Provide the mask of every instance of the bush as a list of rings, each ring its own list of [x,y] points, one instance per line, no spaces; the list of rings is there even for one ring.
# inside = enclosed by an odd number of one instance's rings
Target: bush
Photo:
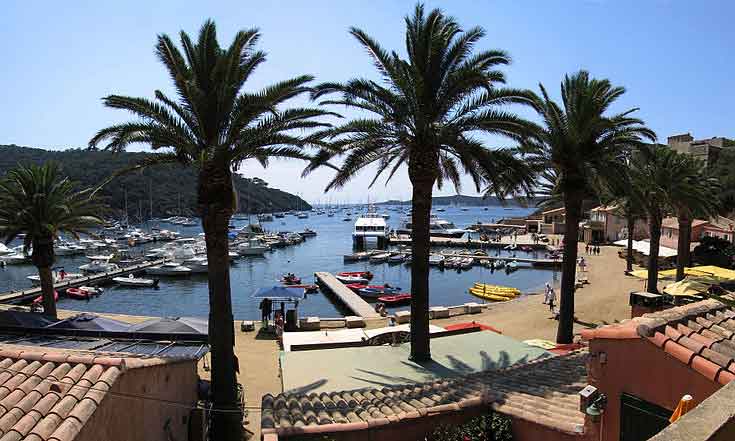
[[[493,413],[472,419],[461,425],[457,426],[438,426],[430,436],[426,438],[426,441],[512,441],[513,437],[512,435],[511,420],[509,417],[492,412]]]

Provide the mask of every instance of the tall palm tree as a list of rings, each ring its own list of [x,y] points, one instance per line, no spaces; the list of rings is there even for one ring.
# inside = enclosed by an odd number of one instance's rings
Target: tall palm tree
[[[684,271],[685,267],[690,265],[690,251],[692,227],[692,222],[696,216],[708,218],[717,215],[720,208],[720,202],[717,196],[720,192],[719,180],[715,177],[709,175],[705,165],[702,161],[690,156],[681,154],[681,173],[683,174],[679,180],[672,182],[673,186],[670,190],[670,197],[674,214],[676,215],[679,227],[679,233],[677,247],[677,262],[676,281],[682,280],[685,276]]]
[[[474,51],[475,45],[486,33],[479,27],[462,30],[453,18],[436,9],[426,14],[422,4],[415,6],[414,14],[405,18],[407,59],[387,50],[360,29],[351,28],[350,32],[367,51],[380,75],[381,82],[360,78],[341,83],[329,83],[318,86],[314,98],[336,93],[340,97],[321,103],[342,105],[367,112],[369,116],[355,119],[326,132],[333,142],[330,147],[321,151],[305,174],[341,153],[347,155],[326,190],[342,186],[369,164],[377,164],[378,171],[371,185],[385,172],[388,182],[405,163],[412,188],[412,252],[411,359],[419,362],[431,359],[428,333],[430,221],[433,186],[441,188],[447,180],[459,190],[461,173],[469,174],[478,192],[483,185],[489,185],[491,192],[501,195],[510,189],[529,189],[532,184],[531,170],[508,150],[490,150],[477,134],[494,134],[517,140],[531,129],[531,124],[512,114],[500,109],[500,105],[528,102],[528,93],[520,90],[495,87],[505,82],[505,76],[495,68],[510,63],[509,55],[499,50]]]
[[[167,35],[159,35],[155,53],[168,71],[177,94],[174,100],[159,90],[155,90],[155,100],[112,95],[103,99],[105,106],[126,110],[137,116],[137,120],[102,129],[89,141],[90,149],[107,140],[106,148],[115,152],[124,150],[129,144],[142,143],[161,153],[152,156],[135,167],[143,167],[163,163],[177,163],[195,167],[198,172],[198,209],[206,239],[210,306],[209,317],[209,333],[212,356],[212,395],[214,407],[221,411],[212,413],[212,440],[242,440],[242,427],[237,397],[234,350],[234,325],[232,313],[228,253],[228,227],[230,218],[236,208],[231,174],[247,159],[255,159],[265,167],[272,158],[305,158],[302,148],[311,145],[316,140],[302,130],[326,126],[316,120],[329,112],[310,108],[279,108],[286,102],[309,91],[308,85],[314,78],[305,75],[279,82],[256,92],[247,92],[242,89],[252,73],[266,58],[265,53],[254,49],[261,34],[255,29],[238,32],[229,47],[220,47],[217,40],[215,23],[208,21],[201,27],[197,42],[192,42],[188,34],[182,31],[180,37],[183,54]]]
[[[39,273],[43,300],[44,314],[56,317],[56,304],[54,296],[54,283],[51,269],[55,261],[54,242],[62,233],[78,238],[79,233],[86,233],[92,228],[103,222],[99,216],[103,211],[103,207],[94,196],[93,189],[78,190],[68,178],[61,175],[58,165],[51,161],[40,166],[34,165],[20,165],[7,173],[6,177],[0,182],[0,236],[7,244],[24,233],[24,252],[31,250],[31,258]]]
[[[647,292],[658,293],[657,285],[658,277],[658,262],[662,223],[664,217],[671,213],[676,213],[678,208],[684,221],[683,229],[688,230],[687,225],[690,221],[692,212],[683,205],[689,203],[696,204],[693,208],[698,209],[701,203],[693,200],[693,196],[701,190],[696,182],[699,178],[699,168],[690,156],[678,153],[666,146],[655,144],[641,147],[634,156],[631,169],[631,183],[643,202],[648,216],[650,240],[650,248],[648,266]],[[691,233],[680,228],[679,235],[680,241],[678,246],[688,248],[687,236]],[[700,197],[707,196],[700,193]]]
[[[613,189],[625,185],[626,163],[631,146],[638,145],[642,139],[655,139],[655,134],[645,126],[641,120],[630,116],[636,109],[609,115],[609,108],[626,90],[622,87],[613,87],[607,79],[592,79],[585,70],[572,75],[567,75],[561,85],[562,105],[557,104],[550,98],[544,86],[540,84],[541,96],[533,99],[533,106],[542,119],[542,126],[538,133],[524,143],[524,148],[528,153],[531,161],[547,169],[547,179],[553,179],[547,185],[563,197],[565,212],[565,223],[563,264],[560,299],[560,316],[557,335],[557,343],[571,343],[573,336],[575,277],[579,223],[581,219],[583,201],[590,196],[598,196],[605,192],[617,193]]]

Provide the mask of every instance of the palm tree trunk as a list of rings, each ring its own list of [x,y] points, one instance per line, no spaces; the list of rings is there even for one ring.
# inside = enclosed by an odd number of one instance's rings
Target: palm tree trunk
[[[412,241],[411,286],[412,299],[411,304],[411,360],[418,362],[431,360],[429,336],[429,265],[430,243],[430,214],[432,201],[433,179],[413,180],[412,209],[412,223],[411,227]]]
[[[212,163],[205,166],[199,175],[198,200],[206,243],[208,264],[208,282],[210,306],[209,319],[209,341],[211,349],[211,381],[212,399],[214,408],[225,412],[212,412],[210,439],[230,441],[241,441],[243,437],[242,416],[238,398],[236,372],[236,358],[234,352],[234,322],[232,311],[229,269],[229,259],[228,228],[233,204],[231,176],[228,165]]]
[[[42,295],[44,311],[44,315],[56,318],[57,316],[56,301],[54,297],[54,286],[51,268],[55,259],[53,245],[54,241],[53,237],[49,236],[44,238],[38,238],[34,240],[32,245],[33,249],[31,258],[34,265],[37,267],[41,284]]]
[[[661,229],[661,217],[659,214],[649,215],[650,244],[648,268],[647,292],[658,294],[657,284],[658,276],[658,263]]]
[[[582,195],[570,194],[565,199],[565,226],[561,284],[559,310],[559,321],[556,341],[561,344],[572,343],[573,339],[574,307],[575,279],[576,275],[576,263],[578,251],[578,239],[579,221],[581,216],[582,202]]]
[[[689,264],[689,251],[691,235],[691,220],[686,216],[682,215],[678,217],[679,235],[677,245],[677,260],[676,281],[683,280],[685,275],[684,272],[685,267]]]
[[[633,258],[633,234],[635,226],[635,218],[629,215],[627,218],[627,225],[628,233],[627,244],[626,267],[626,273],[632,272]]]
[[[54,286],[52,272],[50,267],[47,266],[38,268],[42,293],[44,315],[54,318],[58,317],[57,316],[56,302],[54,294]]]

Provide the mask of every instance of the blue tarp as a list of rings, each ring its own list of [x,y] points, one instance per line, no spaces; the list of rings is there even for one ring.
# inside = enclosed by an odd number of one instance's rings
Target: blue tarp
[[[261,288],[255,293],[254,298],[263,299],[267,298],[273,301],[280,302],[295,302],[304,299],[305,296],[303,288],[293,288],[281,286],[275,286],[268,288]]]

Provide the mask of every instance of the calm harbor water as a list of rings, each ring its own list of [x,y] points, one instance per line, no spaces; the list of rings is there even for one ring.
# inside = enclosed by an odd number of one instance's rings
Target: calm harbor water
[[[410,267],[404,265],[372,264],[367,262],[343,263],[343,255],[352,252],[351,234],[356,216],[349,222],[342,221],[344,214],[338,211],[333,217],[311,213],[307,220],[290,216],[263,224],[265,229],[271,231],[301,231],[307,226],[319,234],[298,245],[274,250],[261,257],[240,258],[231,266],[232,300],[235,319],[259,319],[258,301],[252,298],[258,288],[277,285],[282,273],[293,272],[302,278],[303,283],[313,283],[313,272],[320,271],[338,272],[343,271],[370,270],[376,275],[371,283],[380,284],[385,282],[401,287],[407,292],[410,288]],[[207,316],[208,310],[207,275],[193,275],[185,278],[161,278],[159,289],[133,289],[112,285],[106,286],[103,295],[88,301],[81,301],[60,297],[59,308],[139,315],[166,316]],[[537,290],[553,277],[552,270],[523,267],[510,274],[477,266],[465,271],[430,269],[430,304],[435,305],[453,305],[479,300],[467,293],[467,289],[476,281],[513,286],[525,291]],[[473,207],[463,211],[459,208],[447,207],[445,212],[436,213],[439,217],[452,221],[459,227],[465,227],[479,220],[486,222],[503,217],[527,215],[531,210],[518,208],[510,209],[491,207],[485,212],[482,207]],[[28,265],[10,265],[0,270],[0,291],[17,290],[32,286],[25,276],[36,273],[35,267]],[[322,293],[310,294],[299,306],[299,314],[326,317],[342,316],[344,312]],[[77,267],[89,262],[84,256],[66,257],[61,255],[57,260],[57,266],[63,266],[67,272],[76,272]],[[159,227],[181,232],[182,237],[197,235],[202,230],[198,227],[182,227],[161,223]],[[392,217],[386,221],[390,228],[398,228],[402,214],[396,211],[384,211]],[[134,248],[140,250],[161,246],[160,242]],[[234,220],[233,224],[239,227],[247,222]],[[518,258],[528,254],[518,251]]]

